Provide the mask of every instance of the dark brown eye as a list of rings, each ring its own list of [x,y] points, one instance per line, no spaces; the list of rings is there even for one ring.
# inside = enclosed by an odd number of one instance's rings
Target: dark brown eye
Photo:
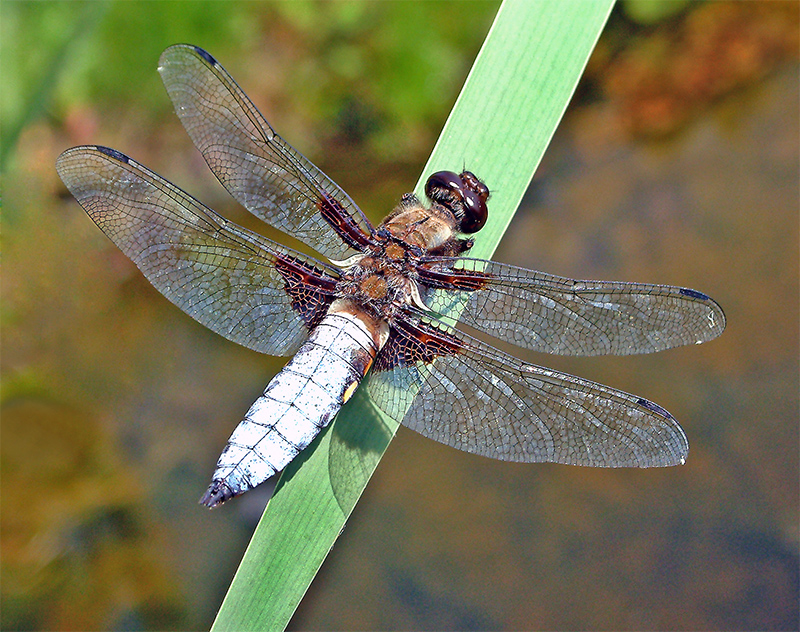
[[[462,189],[464,201],[464,212],[460,222],[460,230],[464,233],[473,233],[479,231],[486,223],[488,216],[488,210],[484,199],[477,193],[468,189]]]
[[[488,216],[488,209],[486,203],[490,194],[488,187],[471,172],[465,171],[458,175],[463,182],[465,187],[462,191],[462,195],[464,200],[464,210],[460,225],[460,230],[465,233],[473,233],[479,231],[486,223]]]
[[[431,175],[426,182],[425,191],[426,196],[433,201],[444,203],[451,199],[454,195],[460,199],[461,195],[461,190],[465,187],[465,183],[456,173],[449,171],[440,171]]]
[[[425,192],[428,198],[451,211],[458,221],[459,229],[462,233],[473,233],[478,231],[485,225],[488,215],[486,202],[489,196],[489,189],[471,172],[465,171],[459,175],[450,171],[440,171],[431,175],[426,182]]]
[[[476,193],[485,202],[489,197],[490,193],[488,187],[471,172],[465,171],[460,174],[460,177],[467,187]]]

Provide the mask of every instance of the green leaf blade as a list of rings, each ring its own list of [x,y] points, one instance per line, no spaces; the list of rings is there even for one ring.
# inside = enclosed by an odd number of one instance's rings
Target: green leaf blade
[[[489,224],[478,234],[470,256],[489,259],[506,229],[559,122],[612,7],[613,0],[553,2],[549,0],[505,0],[415,189],[421,194],[426,176],[439,169],[458,170],[463,166],[476,173],[492,189]],[[334,543],[395,432],[398,423],[378,415],[362,388],[339,414],[333,424],[287,467],[247,550],[213,626],[212,630],[283,630]]]

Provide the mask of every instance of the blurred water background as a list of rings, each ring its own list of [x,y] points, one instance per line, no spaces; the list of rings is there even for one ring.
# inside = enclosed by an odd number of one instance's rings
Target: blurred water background
[[[457,452],[402,428],[292,622],[291,629],[622,629],[793,630],[798,628],[798,339],[798,137],[798,41],[800,6],[795,2],[627,2],[617,5],[569,110],[495,258],[565,276],[665,283],[694,287],[716,298],[727,312],[728,330],[713,343],[644,357],[572,359],[526,354],[526,359],[639,394],[663,405],[682,422],[692,446],[686,466],[661,471],[605,470],[501,463]],[[249,352],[208,332],[162,298],[87,218],[57,178],[53,163],[62,150],[80,143],[108,144],[147,165],[230,219],[275,238],[228,197],[182,130],[155,69],[160,51],[177,41],[201,45],[220,60],[283,136],[343,186],[376,223],[415,182],[497,10],[497,2],[192,2],[3,2],[0,6],[3,201],[0,323],[2,327],[0,626],[5,630],[207,630],[268,496],[265,488],[210,512],[197,505],[220,450],[241,415],[285,361]]]

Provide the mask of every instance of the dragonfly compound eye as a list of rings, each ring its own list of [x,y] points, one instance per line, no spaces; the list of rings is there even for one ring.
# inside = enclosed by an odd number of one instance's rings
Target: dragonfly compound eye
[[[461,202],[461,192],[465,185],[463,181],[456,173],[449,171],[440,171],[431,175],[426,182],[425,191],[426,196],[433,201],[437,202],[449,207],[450,203],[454,196]]]
[[[460,221],[460,230],[464,233],[474,233],[479,231],[486,223],[488,216],[488,210],[484,199],[477,193],[468,189],[462,190],[463,200],[463,216]]]

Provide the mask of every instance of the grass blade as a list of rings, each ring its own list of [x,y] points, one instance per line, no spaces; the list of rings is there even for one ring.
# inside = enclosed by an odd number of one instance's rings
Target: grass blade
[[[555,130],[612,7],[613,0],[553,2],[549,0],[505,0],[416,188],[421,194],[425,176],[438,169],[459,170],[463,165],[478,174],[492,189],[489,224],[478,234],[471,256],[489,258],[510,221]],[[326,431],[286,468],[235,576],[213,626],[212,630],[279,630],[285,627],[335,541],[395,432],[396,422],[380,418],[361,389]]]

